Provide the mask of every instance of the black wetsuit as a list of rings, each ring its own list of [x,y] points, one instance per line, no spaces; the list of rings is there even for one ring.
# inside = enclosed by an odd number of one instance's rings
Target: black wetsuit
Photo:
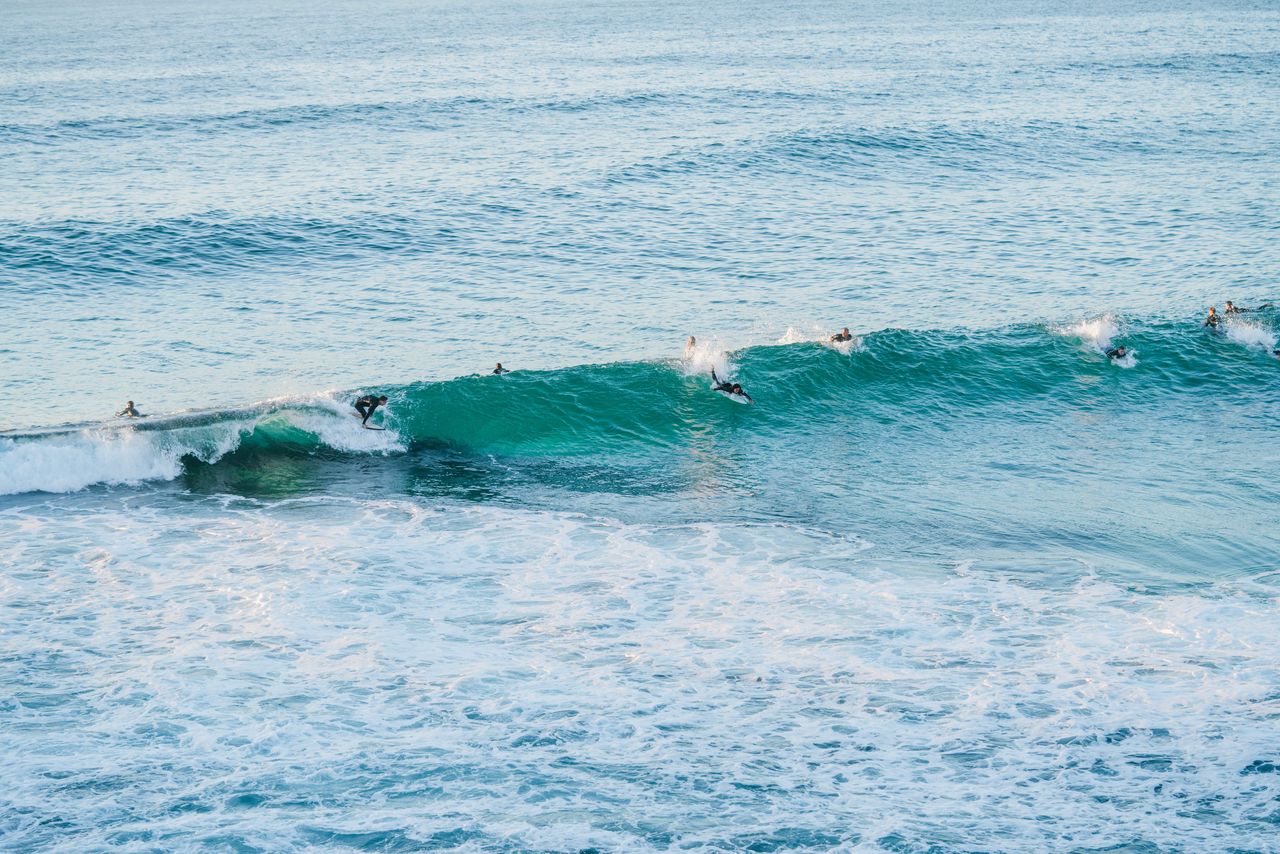
[[[362,417],[362,424],[366,424],[369,418],[380,405],[382,405],[379,396],[367,395],[357,399],[354,403],[354,407]]]
[[[851,341],[853,338],[852,334],[837,333],[829,339],[833,342],[844,342]]]
[[[501,367],[496,367],[491,373],[495,375],[500,375],[509,372],[509,370]]]
[[[1229,308],[1225,309],[1224,313],[1229,315],[1231,314],[1248,313],[1266,310],[1272,307],[1272,303],[1268,303],[1254,308],[1245,308],[1233,305]]]
[[[1113,359],[1122,358],[1127,355],[1127,351],[1122,352],[1117,347],[1106,351],[1106,357]]]
[[[1220,321],[1220,316],[1214,314],[1207,317],[1203,325],[1204,327],[1216,329]]]
[[[742,389],[735,390],[734,383],[720,381],[716,375],[713,367],[710,373],[715,384],[713,390],[737,396],[745,397],[748,401],[753,399]]]

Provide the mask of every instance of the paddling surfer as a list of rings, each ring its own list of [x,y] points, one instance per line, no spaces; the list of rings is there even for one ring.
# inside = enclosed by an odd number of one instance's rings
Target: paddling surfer
[[[714,385],[712,390],[742,397],[751,402],[754,402],[750,395],[745,392],[740,384],[720,381],[717,376],[714,368],[711,368],[711,375]]]

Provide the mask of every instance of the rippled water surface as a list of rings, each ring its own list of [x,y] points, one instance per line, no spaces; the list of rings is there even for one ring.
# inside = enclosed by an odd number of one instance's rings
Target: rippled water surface
[[[1207,305],[1279,303],[1280,14],[1271,3],[706,3],[14,2],[0,13],[0,365],[9,400],[0,427],[0,847],[13,850],[724,851],[1273,851],[1280,826],[1280,562],[1279,313],[1270,307],[1200,328]],[[367,432],[348,407],[367,391],[390,397]],[[750,407],[713,393],[710,369],[747,387]],[[110,419],[128,397],[150,418]]]

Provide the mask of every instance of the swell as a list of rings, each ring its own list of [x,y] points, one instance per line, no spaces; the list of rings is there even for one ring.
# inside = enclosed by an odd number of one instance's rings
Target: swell
[[[434,251],[457,239],[456,230],[391,212],[334,219],[279,216],[239,217],[214,212],[201,216],[174,217],[143,223],[78,221],[69,220],[37,225],[11,224],[0,233],[0,266],[29,277],[33,273],[53,273],[53,281],[66,286],[67,273],[135,276],[149,272],[161,275],[177,271],[200,271],[257,267],[271,259],[291,259],[304,250],[309,259],[367,254],[408,254]],[[84,288],[84,281],[77,281],[74,287]]]
[[[273,132],[289,128],[359,126],[364,130],[401,131],[439,130],[467,117],[468,113],[498,112],[513,113],[576,113],[612,110],[637,110],[694,107],[723,109],[758,108],[772,102],[806,102],[820,100],[825,96],[791,91],[744,88],[721,88],[689,91],[658,91],[640,90],[547,98],[457,96],[326,104],[316,103],[256,107],[222,112],[110,115],[39,122],[0,123],[0,144],[39,145],[42,149],[62,143],[98,140],[121,140],[171,135],[197,134],[202,137],[224,133]]]
[[[355,391],[269,401],[241,409],[194,412],[132,422],[76,425],[0,434],[0,494],[73,491],[94,485],[175,479],[194,467],[258,465],[266,455],[288,458],[295,469],[317,458],[349,458],[446,448],[457,459],[579,460],[588,463],[635,459],[666,466],[675,451],[697,447],[710,436],[739,439],[766,455],[786,455],[793,440],[817,435],[836,443],[873,443],[889,427],[917,434],[969,426],[1045,423],[1068,411],[1084,415],[1111,410],[1148,413],[1155,423],[1214,414],[1229,406],[1252,416],[1280,412],[1273,317],[1258,315],[1210,335],[1192,322],[1151,321],[1126,325],[1109,317],[1067,326],[1020,325],[994,330],[885,330],[867,334],[843,351],[815,340],[757,345],[730,352],[709,348],[684,359],[590,365],[364,389],[388,394],[390,404],[374,418],[386,431],[363,430],[349,407]],[[743,407],[711,392],[707,375],[711,367],[742,382],[757,401]],[[1125,360],[1111,361],[1101,351],[1112,343],[1125,343],[1133,352]]]
[[[1251,144],[1252,135],[1241,135],[1219,125],[1194,125],[1171,127],[1157,122],[1136,126],[1101,118],[1086,123],[1039,120],[1020,122],[1001,121],[876,127],[864,126],[793,130],[729,143],[718,142],[673,152],[614,169],[605,176],[606,184],[626,184],[700,173],[811,175],[827,181],[845,177],[880,181],[889,169],[894,176],[910,179],[916,171],[934,187],[941,180],[961,181],[980,176],[1050,177],[1075,169],[1096,168],[1099,161],[1117,161],[1117,165],[1129,165],[1136,158],[1230,154],[1257,158],[1267,153],[1270,136],[1261,143]]]

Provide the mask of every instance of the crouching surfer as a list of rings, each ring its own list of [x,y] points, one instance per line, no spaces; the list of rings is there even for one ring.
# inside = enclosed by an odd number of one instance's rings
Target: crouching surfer
[[[714,385],[712,390],[744,398],[750,402],[754,402],[750,395],[745,392],[740,384],[720,381],[717,376],[714,368],[711,368],[711,375]]]
[[[366,395],[357,399],[354,403],[354,407],[362,418],[362,425],[368,427],[367,422],[376,409],[385,405],[388,401],[387,396]]]

